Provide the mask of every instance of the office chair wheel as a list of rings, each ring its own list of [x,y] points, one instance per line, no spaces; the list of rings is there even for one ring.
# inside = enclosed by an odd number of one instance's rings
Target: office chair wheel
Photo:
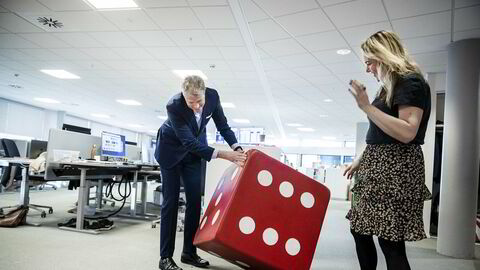
[[[41,218],[46,218],[46,213],[47,212],[43,211],[41,213]]]
[[[51,208],[49,208],[48,213],[51,214],[53,213],[53,209]]]
[[[154,224],[151,225],[152,228],[156,228],[156,225]]]

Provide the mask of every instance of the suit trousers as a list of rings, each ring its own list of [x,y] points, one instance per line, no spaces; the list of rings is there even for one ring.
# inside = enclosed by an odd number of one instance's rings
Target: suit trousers
[[[186,198],[186,204],[184,236],[183,253],[196,254],[196,248],[193,244],[193,239],[199,224],[201,208],[201,183],[202,175],[201,158],[190,153],[171,169],[167,169],[161,168],[162,178],[162,189],[163,201],[161,213],[160,234],[160,254],[161,258],[172,257],[175,249],[175,239],[178,215],[179,195],[181,179],[183,180]]]

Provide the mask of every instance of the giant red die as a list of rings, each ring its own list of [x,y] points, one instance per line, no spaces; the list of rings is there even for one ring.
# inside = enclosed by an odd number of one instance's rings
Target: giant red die
[[[328,204],[330,196],[329,190],[323,185],[257,150],[249,150],[246,165],[242,168],[233,165],[226,170],[219,182],[197,230],[194,243],[197,247],[246,269],[286,269],[293,270],[309,269],[311,264]]]

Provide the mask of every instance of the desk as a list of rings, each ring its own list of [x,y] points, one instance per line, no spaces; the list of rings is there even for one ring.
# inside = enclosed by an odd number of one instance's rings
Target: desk
[[[19,204],[24,206],[28,206],[29,202],[29,167],[31,163],[32,163],[34,159],[20,158],[15,157],[13,158],[0,158],[0,166],[5,167],[12,165],[16,165],[22,168],[22,176],[20,193],[20,197]],[[30,223],[26,222],[27,225],[40,226],[40,224],[34,223]]]
[[[154,215],[146,213],[147,203],[147,185],[148,177],[153,176],[161,176],[161,172],[158,169],[158,165],[143,164],[139,164],[139,171],[136,172],[137,176],[134,176],[134,182],[132,186],[132,190],[130,204],[130,215],[126,217],[145,219],[152,218],[158,218],[158,215]],[[139,212],[137,214],[137,205],[136,201],[137,193],[137,187],[138,183],[137,183],[138,175],[143,176],[141,194],[140,201],[141,199],[141,207]]]
[[[61,229],[87,233],[97,234],[100,232],[93,230],[83,229],[84,224],[85,208],[86,201],[88,200],[88,195],[87,170],[95,173],[94,179],[104,178],[109,176],[124,174],[134,171],[134,183],[136,183],[140,166],[132,164],[126,165],[114,163],[107,163],[87,161],[73,161],[71,162],[56,162],[52,163],[52,166],[62,170],[75,169],[80,170],[80,183],[78,195],[77,216],[76,228],[60,227]]]

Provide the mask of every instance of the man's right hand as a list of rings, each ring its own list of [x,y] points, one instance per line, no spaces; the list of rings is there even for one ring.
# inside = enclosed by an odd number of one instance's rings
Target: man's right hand
[[[218,153],[218,157],[224,159],[228,160],[234,163],[239,166],[243,167],[245,163],[247,156],[245,153],[237,151],[219,151]]]

